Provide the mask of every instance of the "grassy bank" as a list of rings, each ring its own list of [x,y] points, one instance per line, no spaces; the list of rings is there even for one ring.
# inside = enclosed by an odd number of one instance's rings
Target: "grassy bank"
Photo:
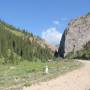
[[[30,62],[26,61],[19,63],[21,64],[15,65],[0,65],[0,90],[21,90],[21,87],[25,86],[29,86],[34,83],[36,83],[40,81],[45,81],[56,77],[61,74],[66,73],[68,71],[70,71],[77,68],[81,66],[81,63],[74,60],[64,60],[60,61],[55,61],[46,63],[38,62]],[[49,74],[46,75],[44,72],[45,72],[45,66],[48,65],[49,69]]]

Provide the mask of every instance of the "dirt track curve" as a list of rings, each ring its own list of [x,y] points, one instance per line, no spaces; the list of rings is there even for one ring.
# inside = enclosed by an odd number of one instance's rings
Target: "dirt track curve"
[[[64,75],[58,77],[49,81],[40,83],[35,85],[30,86],[32,87],[26,87],[28,88],[24,87],[23,90],[90,90],[90,61],[83,61],[81,60],[82,63],[84,63],[84,66],[78,69],[68,73]]]

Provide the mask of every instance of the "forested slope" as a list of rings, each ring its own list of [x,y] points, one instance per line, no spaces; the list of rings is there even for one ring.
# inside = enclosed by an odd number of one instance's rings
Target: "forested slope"
[[[53,54],[51,50],[52,49],[49,49],[47,44],[43,41],[45,40],[43,40],[37,36],[35,36],[31,33],[26,32],[25,30],[21,30],[16,28],[11,25],[8,24],[3,21],[0,20],[0,58],[3,58],[1,62],[2,63],[18,63],[18,62],[23,60],[36,61],[38,60],[45,61],[51,58]]]

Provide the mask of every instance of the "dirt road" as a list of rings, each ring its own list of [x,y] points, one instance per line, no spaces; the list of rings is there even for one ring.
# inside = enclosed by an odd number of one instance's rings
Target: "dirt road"
[[[80,61],[85,64],[84,65],[84,66],[79,69],[75,70],[64,75],[58,77],[47,82],[43,82],[36,85],[33,85],[30,87],[25,88],[24,86],[23,90],[90,90],[90,61]]]

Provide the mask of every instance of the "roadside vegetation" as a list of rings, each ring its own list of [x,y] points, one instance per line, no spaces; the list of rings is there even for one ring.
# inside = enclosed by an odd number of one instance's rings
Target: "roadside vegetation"
[[[61,60],[57,61],[45,62],[44,63],[40,61],[36,62],[31,62],[26,60],[16,65],[8,64],[5,65],[1,64],[0,65],[0,90],[20,90],[23,88],[21,87],[28,86],[29,86],[35,83],[42,82],[40,81],[44,81],[57,77],[59,75],[75,69],[81,66],[81,63],[77,61],[73,60]],[[49,69],[48,74],[45,73],[45,66],[47,65]]]

